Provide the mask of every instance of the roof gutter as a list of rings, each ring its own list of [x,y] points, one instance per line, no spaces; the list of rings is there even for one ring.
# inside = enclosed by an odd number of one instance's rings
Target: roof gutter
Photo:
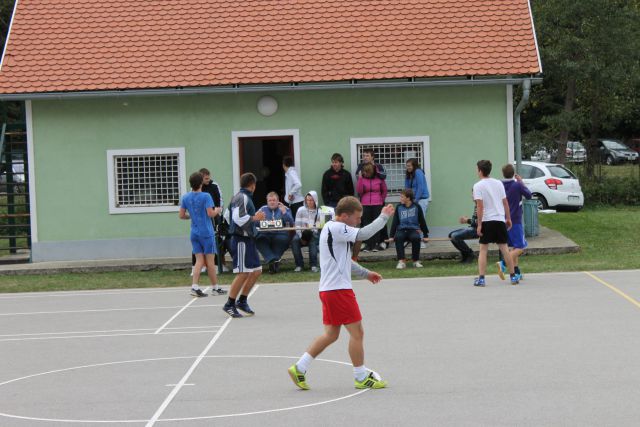
[[[461,86],[506,85],[519,85],[526,81],[534,84],[542,82],[542,77],[527,76],[529,77],[477,78],[472,77],[463,79],[419,79],[375,81],[359,81],[353,80],[345,82],[319,83],[302,83],[259,85],[238,85],[177,88],[145,89],[96,91],[58,92],[7,94],[0,94],[0,101],[14,101],[39,100],[89,98],[101,98],[141,96],[190,95],[230,93],[251,93],[322,90],[383,88],[409,88],[432,87]]]

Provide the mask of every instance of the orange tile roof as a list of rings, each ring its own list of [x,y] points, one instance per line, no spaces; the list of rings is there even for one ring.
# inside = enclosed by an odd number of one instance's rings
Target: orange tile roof
[[[527,0],[219,0],[19,0],[0,73],[0,93],[9,94],[50,92],[193,87],[238,84],[260,84],[406,78],[535,74],[541,72]]]

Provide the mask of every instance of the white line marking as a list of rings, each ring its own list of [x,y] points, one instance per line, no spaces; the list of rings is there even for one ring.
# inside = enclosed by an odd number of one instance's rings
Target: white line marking
[[[157,334],[159,333],[169,324],[194,302],[198,299],[200,298],[196,297],[193,297],[192,300],[185,305],[166,322],[159,328],[153,333]],[[210,287],[208,287],[203,291],[206,295],[210,289]]]
[[[105,330],[76,331],[58,332],[46,332],[34,333],[14,334],[10,334],[0,335],[0,337],[23,337],[34,336],[57,335],[82,334],[97,333],[129,332],[140,331],[154,331],[156,328],[139,328],[135,329],[127,329]],[[174,327],[170,327],[164,329],[166,330],[172,330],[195,329],[205,329],[218,328],[222,325],[207,325],[205,326],[196,326]]]
[[[159,334],[151,333],[142,333],[120,334],[109,334],[87,335],[76,335],[56,336],[38,337],[18,338],[0,339],[0,342],[20,341],[43,340],[66,339],[86,338],[109,337],[137,336],[154,335],[190,334],[203,333],[209,333],[214,331],[212,330],[201,330],[199,331],[184,331],[164,332]]]
[[[180,308],[183,306],[161,306],[159,307],[145,307],[125,308],[103,309],[77,310],[59,311],[37,312],[29,312],[7,313],[0,313],[0,316],[7,316],[30,315],[53,314],[79,313],[98,312],[125,311],[150,310],[171,309]],[[203,304],[192,307],[194,308],[211,307],[220,307],[224,304]]]
[[[66,368],[33,374],[10,380],[0,383],[0,387],[9,384],[36,377],[63,372],[78,370],[88,368],[117,365],[121,364],[185,359],[194,359],[194,356],[179,356],[173,357],[142,359],[102,363]],[[316,403],[285,408],[267,410],[256,412],[239,413],[187,418],[163,419],[159,419],[158,422],[175,421],[183,421],[201,419],[221,418],[291,410],[330,403],[355,396],[370,390],[368,388],[349,395]],[[42,418],[17,415],[0,412],[0,416],[10,418],[37,421],[63,422],[70,423],[147,423],[147,419],[142,420],[138,419],[126,420],[89,420]],[[210,355],[203,358],[280,358],[297,360],[299,356],[250,355]],[[316,362],[325,362],[338,364],[347,366],[351,366],[350,362],[339,361],[317,358]]]
[[[183,384],[183,386],[193,386],[196,384],[192,383],[187,383]],[[165,386],[169,387],[173,387],[177,385],[178,384],[166,384]]]
[[[179,288],[175,288],[161,289],[155,288],[132,290],[131,289],[115,290],[110,291],[106,290],[102,291],[98,290],[74,291],[43,292],[35,291],[28,294],[24,293],[20,293],[0,295],[0,300],[7,299],[41,298],[60,297],[76,297],[102,295],[140,294],[185,292],[185,287],[181,287]]]
[[[225,322],[191,366],[182,378],[160,406],[158,409],[147,423],[146,427],[153,427],[160,417],[196,368],[222,334],[233,318],[229,317]],[[249,293],[248,297],[251,297],[259,287],[261,285],[255,285],[251,292]]]

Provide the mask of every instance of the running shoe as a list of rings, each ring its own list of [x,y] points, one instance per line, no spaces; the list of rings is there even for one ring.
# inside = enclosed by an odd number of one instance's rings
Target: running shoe
[[[363,381],[354,380],[355,384],[355,388],[360,389],[379,389],[387,387],[387,382],[381,379],[377,373],[370,371],[369,375],[362,380]]]
[[[415,268],[423,268],[423,264],[420,261],[417,261],[413,262],[414,269]]]
[[[513,285],[517,285],[519,284],[519,280],[518,276],[514,274],[513,276],[510,276],[510,283]]]
[[[209,296],[200,289],[193,289],[192,287],[191,291],[191,295],[199,298],[202,297],[206,297]]]
[[[474,286],[480,287],[484,287],[486,285],[485,278],[483,277],[478,277],[474,279]]]
[[[506,266],[503,270],[503,261],[500,261],[496,263],[498,271],[497,272],[498,275],[501,280],[505,280],[505,276]]]
[[[400,260],[397,264],[396,269],[405,269],[406,267],[406,263],[404,261]]]
[[[228,293],[227,291],[221,288],[216,288],[218,289],[212,289],[211,292],[212,295],[224,295]]]
[[[239,313],[235,306],[228,303],[227,303],[222,307],[223,311],[233,318],[241,318],[244,316],[243,315]]]
[[[518,278],[518,281],[522,281],[523,280],[523,276],[522,273],[515,273],[517,278]]]
[[[250,307],[246,301],[240,302],[241,301],[236,301],[236,308],[240,310],[245,313],[246,316],[251,316],[255,315],[255,313]]]
[[[302,272],[302,267],[298,266],[296,268],[295,266],[294,272]]]
[[[288,372],[292,380],[296,386],[304,390],[308,390],[311,388],[307,384],[305,374],[300,372],[297,368],[297,364],[293,364],[292,366],[288,368]]]

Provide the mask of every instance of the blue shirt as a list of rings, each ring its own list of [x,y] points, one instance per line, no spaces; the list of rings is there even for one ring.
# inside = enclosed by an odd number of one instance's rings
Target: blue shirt
[[[413,178],[405,178],[405,188],[412,188],[414,195],[414,200],[428,199],[430,195],[427,182],[426,177],[422,169],[416,169]]]
[[[268,205],[263,205],[259,211],[265,212],[265,220],[277,220],[281,219],[283,223],[283,227],[292,226],[294,225],[295,221],[289,208],[286,208],[286,212],[283,214],[278,206],[276,209],[270,209]],[[288,235],[290,231],[274,231],[263,234],[272,235]]]
[[[215,207],[214,206],[213,200],[210,194],[201,192],[195,192],[191,191],[182,197],[180,207],[187,210],[191,218],[191,234],[201,237],[211,237],[215,235],[211,218],[207,214],[207,209]]]
[[[402,204],[397,205],[392,223],[390,235],[391,237],[395,236],[397,230],[421,230],[426,238],[428,237],[429,231],[425,221],[424,215],[420,206],[415,203],[413,203],[408,207]]]

